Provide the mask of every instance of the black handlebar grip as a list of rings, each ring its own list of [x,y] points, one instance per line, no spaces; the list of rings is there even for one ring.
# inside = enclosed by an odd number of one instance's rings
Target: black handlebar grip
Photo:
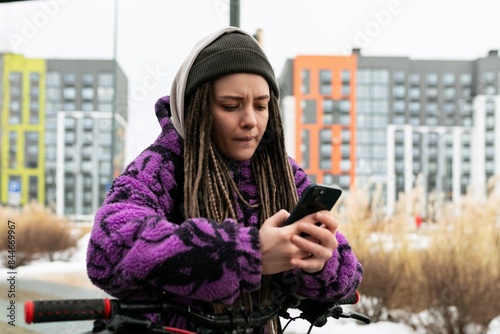
[[[358,303],[359,299],[360,299],[360,295],[358,291],[355,291],[354,293],[347,297],[338,301],[338,305],[352,305]]]
[[[27,301],[24,308],[25,318],[25,322],[29,324],[34,323],[61,321],[69,321],[103,319],[109,319],[111,315],[111,309],[112,307],[110,299],[83,299],[81,300],[59,300],[37,301]]]

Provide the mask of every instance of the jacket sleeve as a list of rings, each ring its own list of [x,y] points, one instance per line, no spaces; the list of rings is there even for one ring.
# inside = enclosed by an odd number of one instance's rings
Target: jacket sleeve
[[[354,292],[361,282],[363,272],[363,268],[353,252],[345,236],[337,231],[336,236],[338,243],[338,248],[334,250],[331,258],[326,263],[324,267],[320,272],[312,274],[306,273],[300,269],[291,270],[283,273],[281,277],[283,283],[287,284],[296,294],[314,300],[325,302],[337,300],[348,296]],[[295,161],[291,160],[299,197],[305,189],[311,182],[306,174],[303,170]]]
[[[164,291],[191,299],[210,302],[231,303],[238,297],[241,291],[252,291],[260,288],[261,270],[261,261],[258,231],[256,228],[244,227],[229,219],[219,224],[202,218],[179,221],[182,204],[178,198],[183,198],[174,176],[177,171],[168,155],[162,147],[153,145],[145,151],[129,165],[123,174],[116,178],[103,204],[96,214],[87,253],[87,268],[88,276],[95,285],[117,298],[139,299],[141,295],[151,297],[152,293],[148,294],[144,291]]]

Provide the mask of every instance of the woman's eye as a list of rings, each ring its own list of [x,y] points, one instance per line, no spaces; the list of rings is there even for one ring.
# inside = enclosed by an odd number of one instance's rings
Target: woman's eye
[[[238,109],[239,105],[224,105],[223,108],[227,111],[234,111]]]
[[[256,109],[260,111],[265,111],[267,109],[267,105],[258,105],[257,104]]]

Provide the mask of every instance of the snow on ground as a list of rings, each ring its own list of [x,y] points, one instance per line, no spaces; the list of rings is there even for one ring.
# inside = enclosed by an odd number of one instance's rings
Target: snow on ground
[[[42,280],[55,281],[60,283],[73,284],[84,287],[93,287],[86,275],[85,263],[86,255],[86,250],[90,234],[87,234],[79,240],[76,251],[72,255],[69,261],[57,261],[51,262],[44,260],[37,260],[26,266],[22,266],[17,268],[18,277],[26,279],[37,279]],[[365,325],[353,319],[330,319],[324,327],[314,328],[311,334],[325,334],[338,333],[361,334],[373,333],[396,334],[425,334],[417,331],[405,325],[384,321]],[[305,334],[309,328],[309,323],[304,320],[299,319],[288,326],[286,334]],[[500,334],[500,316],[491,322],[487,334]],[[6,274],[8,270],[2,267],[2,271]],[[293,309],[290,314],[294,316]],[[345,306],[344,309],[348,310]]]

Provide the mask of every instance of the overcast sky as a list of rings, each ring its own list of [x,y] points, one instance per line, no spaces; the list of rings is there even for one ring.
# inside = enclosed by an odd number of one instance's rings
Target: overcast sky
[[[319,54],[340,55],[348,53],[352,47],[361,47],[363,55],[392,56],[407,56],[414,59],[474,59],[485,56],[490,49],[500,49],[500,1],[493,0],[240,0],[240,27],[252,33],[259,29],[263,29],[263,46],[278,76],[287,58],[292,58],[300,54]],[[229,24],[229,0],[118,0],[116,59],[129,79],[129,124],[127,148],[127,163],[155,139],[160,130],[155,118],[153,106],[158,98],[169,93],[172,79],[183,60],[197,41],[213,31]],[[0,52],[20,53],[32,58],[87,58],[110,59],[114,56],[115,0],[35,0],[0,5]]]

